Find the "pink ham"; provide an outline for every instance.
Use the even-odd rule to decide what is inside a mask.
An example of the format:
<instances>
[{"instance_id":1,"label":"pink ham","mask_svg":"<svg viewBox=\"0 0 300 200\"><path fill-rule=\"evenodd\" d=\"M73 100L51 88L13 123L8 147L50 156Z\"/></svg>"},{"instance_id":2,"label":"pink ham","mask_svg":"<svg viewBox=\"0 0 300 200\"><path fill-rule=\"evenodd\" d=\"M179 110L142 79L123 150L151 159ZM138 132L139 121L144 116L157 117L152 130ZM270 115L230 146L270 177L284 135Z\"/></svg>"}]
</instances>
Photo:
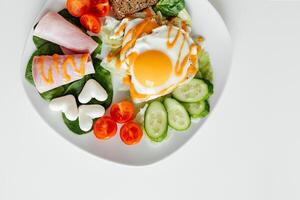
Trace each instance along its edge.
<instances>
[{"instance_id":1,"label":"pink ham","mask_svg":"<svg viewBox=\"0 0 300 200\"><path fill-rule=\"evenodd\" d=\"M58 87L72 82L80 79L84 77L85 75L95 73L93 65L89 54L62 55L56 55L51 56L35 56L33 60L32 69L33 77L36 88L41 93L45 92Z\"/></svg>"},{"instance_id":2,"label":"pink ham","mask_svg":"<svg viewBox=\"0 0 300 200\"><path fill-rule=\"evenodd\" d=\"M48 12L39 22L37 26L34 31L34 35L62 46L75 52L82 53L91 53L97 48L98 44L90 37L84 33L77 27L71 23L66 20L61 16L55 12Z\"/></svg>"}]
</instances>

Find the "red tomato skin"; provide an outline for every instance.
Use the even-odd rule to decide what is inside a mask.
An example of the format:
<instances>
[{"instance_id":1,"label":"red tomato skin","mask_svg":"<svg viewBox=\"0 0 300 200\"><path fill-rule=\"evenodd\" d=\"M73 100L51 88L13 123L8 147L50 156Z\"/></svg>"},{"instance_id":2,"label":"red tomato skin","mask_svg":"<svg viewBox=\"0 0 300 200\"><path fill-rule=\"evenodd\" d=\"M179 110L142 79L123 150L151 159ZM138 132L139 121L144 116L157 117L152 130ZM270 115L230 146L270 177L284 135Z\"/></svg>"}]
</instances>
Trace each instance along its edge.
<instances>
[{"instance_id":1,"label":"red tomato skin","mask_svg":"<svg viewBox=\"0 0 300 200\"><path fill-rule=\"evenodd\" d=\"M141 140L143 135L143 131L139 124L138 124L135 122L129 122L125 124L124 124L121 129L120 132L120 137L123 142L127 145L133 145L138 144Z\"/></svg>"},{"instance_id":2,"label":"red tomato skin","mask_svg":"<svg viewBox=\"0 0 300 200\"><path fill-rule=\"evenodd\" d=\"M117 103L113 104L110 110L110 114L113 119L114 120L119 123L125 123L131 121L135 116L135 109L133 103L132 103L128 101L124 101Z\"/></svg>"},{"instance_id":3,"label":"red tomato skin","mask_svg":"<svg viewBox=\"0 0 300 200\"><path fill-rule=\"evenodd\" d=\"M110 11L110 5L108 0L92 0L91 5L92 5L91 8L91 14L92 12L95 16L99 17L103 17L108 15Z\"/></svg>"},{"instance_id":4,"label":"red tomato skin","mask_svg":"<svg viewBox=\"0 0 300 200\"><path fill-rule=\"evenodd\" d=\"M93 129L94 134L96 137L97 138L101 140L107 140L115 136L117 132L117 125L115 121L110 117L109 116L105 116L100 118L95 122Z\"/></svg>"},{"instance_id":5,"label":"red tomato skin","mask_svg":"<svg viewBox=\"0 0 300 200\"><path fill-rule=\"evenodd\" d=\"M92 32L95 33L99 33L101 28L101 23L98 17L97 17L92 14L85 14L80 17L80 22L87 30Z\"/></svg>"},{"instance_id":6,"label":"red tomato skin","mask_svg":"<svg viewBox=\"0 0 300 200\"><path fill-rule=\"evenodd\" d=\"M91 1L89 0L67 0L66 5L66 7L68 11L72 16L76 17L80 17L84 14L88 13L91 7Z\"/></svg>"}]
</instances>

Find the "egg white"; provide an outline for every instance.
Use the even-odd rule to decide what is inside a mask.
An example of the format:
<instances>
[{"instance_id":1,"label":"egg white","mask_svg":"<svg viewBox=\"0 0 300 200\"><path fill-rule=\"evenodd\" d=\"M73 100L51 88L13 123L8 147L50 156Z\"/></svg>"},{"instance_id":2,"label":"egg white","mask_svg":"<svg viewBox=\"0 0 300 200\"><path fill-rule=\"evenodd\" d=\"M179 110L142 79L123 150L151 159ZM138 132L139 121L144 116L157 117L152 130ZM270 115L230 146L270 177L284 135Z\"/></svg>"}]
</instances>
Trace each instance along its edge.
<instances>
[{"instance_id":1,"label":"egg white","mask_svg":"<svg viewBox=\"0 0 300 200\"><path fill-rule=\"evenodd\" d=\"M169 40L172 41L175 39L178 30L181 32L180 36L176 43L172 49L167 48L168 34L168 28L165 24L153 30L151 34L140 37L136 42L133 48L128 51L125 56L127 56L134 52L140 54L146 51L153 50L160 51L164 53L168 56L172 63L172 73L169 79L163 84L159 86L155 87L147 87L141 84L136 78L133 67L130 67L127 62L124 63L129 71L131 76L131 81L135 88L138 93L150 95L154 95L155 98L160 95L156 95L161 91L176 85L178 86L185 83L186 81L182 82L186 77L188 69L192 62L189 60L184 67L183 72L179 76L175 75L175 68L177 60L179 56L179 52L182 42L184 39L184 34L188 35L187 36L183 46L182 51L181 57L179 61L182 62L185 56L189 53L190 47L194 42L187 32L185 33L185 31L176 27L173 27ZM197 50L196 48L192 51L192 55L197 55ZM192 75L189 79L193 78ZM198 62L196 67L198 68Z\"/></svg>"}]
</instances>

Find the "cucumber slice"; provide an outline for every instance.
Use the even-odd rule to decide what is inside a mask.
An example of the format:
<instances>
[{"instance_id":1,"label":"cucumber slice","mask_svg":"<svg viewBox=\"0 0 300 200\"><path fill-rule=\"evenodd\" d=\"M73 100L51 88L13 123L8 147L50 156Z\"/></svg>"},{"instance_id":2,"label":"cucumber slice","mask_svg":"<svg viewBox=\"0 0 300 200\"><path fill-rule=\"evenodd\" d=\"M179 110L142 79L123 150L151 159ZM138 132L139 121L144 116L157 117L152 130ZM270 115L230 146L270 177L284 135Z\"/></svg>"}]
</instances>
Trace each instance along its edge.
<instances>
[{"instance_id":1,"label":"cucumber slice","mask_svg":"<svg viewBox=\"0 0 300 200\"><path fill-rule=\"evenodd\" d=\"M148 107L145 113L145 119L144 126L146 133L151 140L155 142L160 142L164 140L166 138L168 129L167 114L167 112L163 104L159 101L153 101Z\"/></svg>"},{"instance_id":2,"label":"cucumber slice","mask_svg":"<svg viewBox=\"0 0 300 200\"><path fill-rule=\"evenodd\" d=\"M203 101L206 100L212 95L213 91L213 86L209 81L201 79L192 79L191 81L181 86L174 90L172 94L174 96L173 97L182 102L186 102L190 103Z\"/></svg>"},{"instance_id":3,"label":"cucumber slice","mask_svg":"<svg viewBox=\"0 0 300 200\"><path fill-rule=\"evenodd\" d=\"M208 102L209 101L201 101L203 102L189 103L183 103L183 105L186 109L192 118L203 118L207 116L209 114L210 110L210 106Z\"/></svg>"},{"instance_id":4,"label":"cucumber slice","mask_svg":"<svg viewBox=\"0 0 300 200\"><path fill-rule=\"evenodd\" d=\"M176 130L181 131L185 130L190 127L191 121L191 120L188 113L184 107L176 100L172 98L167 98L164 100L164 104L167 110L168 116L168 123L170 126Z\"/></svg>"}]
</instances>

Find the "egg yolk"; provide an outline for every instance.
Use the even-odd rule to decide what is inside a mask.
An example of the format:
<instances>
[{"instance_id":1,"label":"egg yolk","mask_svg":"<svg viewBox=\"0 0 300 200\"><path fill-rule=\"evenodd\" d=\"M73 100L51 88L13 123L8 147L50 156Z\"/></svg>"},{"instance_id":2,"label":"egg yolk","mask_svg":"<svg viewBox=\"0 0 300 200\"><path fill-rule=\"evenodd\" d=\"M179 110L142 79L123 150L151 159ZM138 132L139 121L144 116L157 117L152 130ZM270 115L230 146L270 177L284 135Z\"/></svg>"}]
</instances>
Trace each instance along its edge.
<instances>
[{"instance_id":1,"label":"egg yolk","mask_svg":"<svg viewBox=\"0 0 300 200\"><path fill-rule=\"evenodd\" d=\"M135 77L140 83L141 84L146 87L154 87L163 85L170 77L172 74L172 62L170 58L164 53L160 51L154 50L149 50L151 51L146 51L138 55L135 60L133 64L133 70Z\"/></svg>"}]
</instances>

